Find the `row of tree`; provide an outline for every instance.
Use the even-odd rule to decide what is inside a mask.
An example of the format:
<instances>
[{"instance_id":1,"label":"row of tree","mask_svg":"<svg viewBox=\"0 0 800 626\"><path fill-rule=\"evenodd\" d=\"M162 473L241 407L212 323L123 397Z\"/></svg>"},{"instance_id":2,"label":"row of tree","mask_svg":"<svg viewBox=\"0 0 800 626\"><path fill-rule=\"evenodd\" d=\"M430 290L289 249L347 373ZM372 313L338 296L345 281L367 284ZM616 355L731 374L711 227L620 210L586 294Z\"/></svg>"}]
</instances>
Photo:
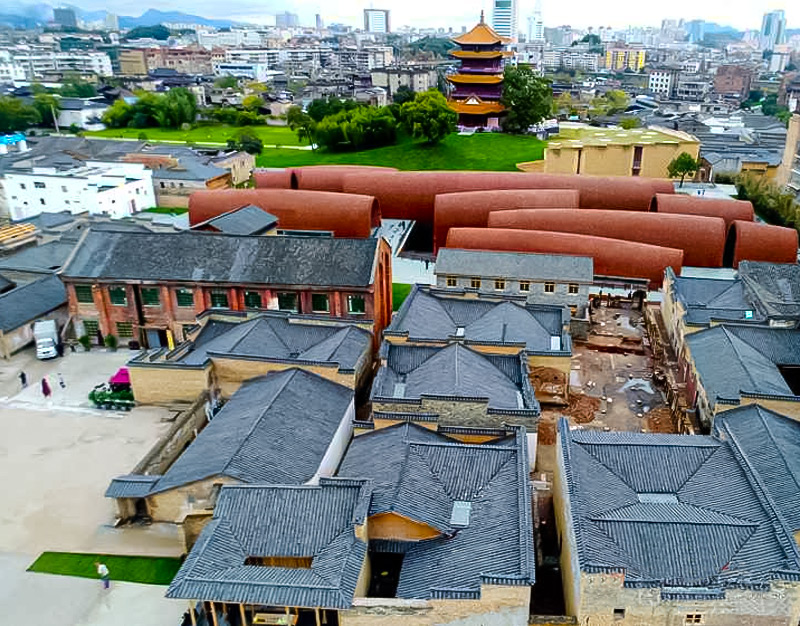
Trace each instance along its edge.
<instances>
[{"instance_id":1,"label":"row of tree","mask_svg":"<svg viewBox=\"0 0 800 626\"><path fill-rule=\"evenodd\" d=\"M131 104L122 99L116 100L103 115L102 121L108 128L146 128L150 127L173 128L180 128L195 123L198 111L196 96L186 88L173 88L163 94L147 92L140 92L136 101Z\"/></svg>"},{"instance_id":2,"label":"row of tree","mask_svg":"<svg viewBox=\"0 0 800 626\"><path fill-rule=\"evenodd\" d=\"M751 174L740 174L735 180L739 199L748 200L752 203L756 214L765 221L771 224L795 228L800 230L800 205L796 202L794 194L787 192L768 180Z\"/></svg>"}]
</instances>

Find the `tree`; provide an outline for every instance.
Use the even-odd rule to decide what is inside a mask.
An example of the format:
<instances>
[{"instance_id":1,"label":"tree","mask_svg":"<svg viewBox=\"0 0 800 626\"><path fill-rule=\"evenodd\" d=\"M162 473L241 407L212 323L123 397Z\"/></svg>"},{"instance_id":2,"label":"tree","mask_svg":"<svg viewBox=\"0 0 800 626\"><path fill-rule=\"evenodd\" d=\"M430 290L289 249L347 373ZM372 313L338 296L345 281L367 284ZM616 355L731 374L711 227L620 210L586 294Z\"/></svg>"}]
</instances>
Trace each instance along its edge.
<instances>
[{"instance_id":1,"label":"tree","mask_svg":"<svg viewBox=\"0 0 800 626\"><path fill-rule=\"evenodd\" d=\"M263 99L259 96L255 95L249 95L244 98L242 102L242 106L246 111L257 112L262 107L264 103Z\"/></svg>"},{"instance_id":2,"label":"tree","mask_svg":"<svg viewBox=\"0 0 800 626\"><path fill-rule=\"evenodd\" d=\"M552 108L552 112L555 116L563 113L570 114L573 107L573 101L571 95L567 90L553 100Z\"/></svg>"},{"instance_id":3,"label":"tree","mask_svg":"<svg viewBox=\"0 0 800 626\"><path fill-rule=\"evenodd\" d=\"M668 173L671 178L681 176L680 187L682 187L686 176L690 174L694 174L699 168L700 164L689 154L683 151L679 156L672 160L668 165Z\"/></svg>"},{"instance_id":4,"label":"tree","mask_svg":"<svg viewBox=\"0 0 800 626\"><path fill-rule=\"evenodd\" d=\"M360 105L351 100L344 100L331 96L327 98L321 98L313 100L306 109L309 116L317 122L321 122L325 117L335 115L342 111L348 111L354 109Z\"/></svg>"},{"instance_id":5,"label":"tree","mask_svg":"<svg viewBox=\"0 0 800 626\"><path fill-rule=\"evenodd\" d=\"M401 105L414 99L415 97L415 92L408 87L404 85L399 87L393 96L393 102L396 104Z\"/></svg>"},{"instance_id":6,"label":"tree","mask_svg":"<svg viewBox=\"0 0 800 626\"><path fill-rule=\"evenodd\" d=\"M61 108L59 98L51 94L43 93L39 93L34 96L33 101L33 106L38 113L42 124L49 126L55 126L54 114L56 117Z\"/></svg>"},{"instance_id":7,"label":"tree","mask_svg":"<svg viewBox=\"0 0 800 626\"><path fill-rule=\"evenodd\" d=\"M131 29L126 35L126 40L145 38L150 38L163 41L168 39L170 35L170 30L161 24L151 26L141 26Z\"/></svg>"},{"instance_id":8,"label":"tree","mask_svg":"<svg viewBox=\"0 0 800 626\"><path fill-rule=\"evenodd\" d=\"M457 116L456 112L450 108L444 96L438 90L432 89L415 95L414 100L407 102L401 106L400 115L407 132L412 136L425 138L428 144L437 143L456 130Z\"/></svg>"},{"instance_id":9,"label":"tree","mask_svg":"<svg viewBox=\"0 0 800 626\"><path fill-rule=\"evenodd\" d=\"M636 128L640 128L642 126L642 122L640 118L633 116L629 117L625 117L621 118L619 122L619 126L623 129L627 130Z\"/></svg>"},{"instance_id":10,"label":"tree","mask_svg":"<svg viewBox=\"0 0 800 626\"><path fill-rule=\"evenodd\" d=\"M504 74L503 91L500 102L505 106L508 112L503 121L503 127L505 131L513 133L523 133L550 114L552 103L552 91L549 81L536 75L529 65L510 65L505 68Z\"/></svg>"},{"instance_id":11,"label":"tree","mask_svg":"<svg viewBox=\"0 0 800 626\"><path fill-rule=\"evenodd\" d=\"M795 200L794 194L786 192L767 179L751 174L740 174L735 181L739 199L751 201L756 214L767 223L783 226L797 228L800 224L800 206Z\"/></svg>"},{"instance_id":12,"label":"tree","mask_svg":"<svg viewBox=\"0 0 800 626\"><path fill-rule=\"evenodd\" d=\"M314 149L314 135L316 123L308 114L303 111L301 107L296 105L289 108L287 112L287 124L292 131L296 132L300 141L306 140Z\"/></svg>"},{"instance_id":13,"label":"tree","mask_svg":"<svg viewBox=\"0 0 800 626\"><path fill-rule=\"evenodd\" d=\"M221 89L232 89L238 87L238 79L233 76L223 76L214 80L214 86Z\"/></svg>"},{"instance_id":14,"label":"tree","mask_svg":"<svg viewBox=\"0 0 800 626\"><path fill-rule=\"evenodd\" d=\"M340 151L369 149L389 145L395 143L397 123L388 107L355 107L326 117L316 125L315 134L316 143L331 151Z\"/></svg>"},{"instance_id":15,"label":"tree","mask_svg":"<svg viewBox=\"0 0 800 626\"><path fill-rule=\"evenodd\" d=\"M102 117L103 124L110 128L124 128L129 125L134 115L134 111L133 106L129 104L124 100L118 99L106 110Z\"/></svg>"},{"instance_id":16,"label":"tree","mask_svg":"<svg viewBox=\"0 0 800 626\"><path fill-rule=\"evenodd\" d=\"M89 98L97 95L97 91L95 85L86 81L76 75L72 75L65 79L59 92L62 96L67 97Z\"/></svg>"},{"instance_id":17,"label":"tree","mask_svg":"<svg viewBox=\"0 0 800 626\"><path fill-rule=\"evenodd\" d=\"M228 140L228 148L244 151L256 155L260 154L263 150L263 142L251 129L244 129L237 132L233 139Z\"/></svg>"},{"instance_id":18,"label":"tree","mask_svg":"<svg viewBox=\"0 0 800 626\"><path fill-rule=\"evenodd\" d=\"M157 99L155 107L155 117L160 127L165 128L176 128L180 127L184 124L194 124L197 114L197 104L196 97L194 93L185 88L174 88L169 90L166 94Z\"/></svg>"},{"instance_id":19,"label":"tree","mask_svg":"<svg viewBox=\"0 0 800 626\"><path fill-rule=\"evenodd\" d=\"M41 118L35 107L27 105L21 100L17 98L8 96L0 97L0 132L7 133L26 129L30 126L40 122Z\"/></svg>"}]
</instances>

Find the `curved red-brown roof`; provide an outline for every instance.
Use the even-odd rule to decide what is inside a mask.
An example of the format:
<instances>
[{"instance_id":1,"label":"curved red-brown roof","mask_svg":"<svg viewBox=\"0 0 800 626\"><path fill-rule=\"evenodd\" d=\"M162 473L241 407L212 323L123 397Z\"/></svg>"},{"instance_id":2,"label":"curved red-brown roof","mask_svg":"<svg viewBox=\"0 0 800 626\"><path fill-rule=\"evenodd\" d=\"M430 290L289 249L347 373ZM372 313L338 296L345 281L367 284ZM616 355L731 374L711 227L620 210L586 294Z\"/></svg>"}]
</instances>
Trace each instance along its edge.
<instances>
[{"instance_id":1,"label":"curved red-brown roof","mask_svg":"<svg viewBox=\"0 0 800 626\"><path fill-rule=\"evenodd\" d=\"M343 180L346 175L376 172L397 172L396 168L376 166L352 165L321 165L317 166L305 166L292 168L293 182L293 189L344 192Z\"/></svg>"},{"instance_id":2,"label":"curved red-brown roof","mask_svg":"<svg viewBox=\"0 0 800 626\"><path fill-rule=\"evenodd\" d=\"M774 263L796 263L798 251L798 232L794 229L762 224L750 221L743 221L735 220L729 230L725 258L726 266L737 268L740 261L745 260L769 262Z\"/></svg>"},{"instance_id":3,"label":"curved red-brown roof","mask_svg":"<svg viewBox=\"0 0 800 626\"><path fill-rule=\"evenodd\" d=\"M544 253L566 255L591 256L594 260L594 274L599 275L624 278L639 278L648 279L653 287L660 285L666 268L671 267L679 274L683 261L683 250L633 242L578 234L542 231L484 228L451 228L448 235L447 248L453 248Z\"/></svg>"},{"instance_id":4,"label":"curved red-brown roof","mask_svg":"<svg viewBox=\"0 0 800 626\"><path fill-rule=\"evenodd\" d=\"M389 172L367 171L344 176L343 187L344 192L374 195L380 203L382 216L397 219L412 219L428 223L433 223L434 202L436 195L456 192L498 189L574 189L580 191L580 208L599 209L614 209L648 211L653 196L657 193L668 193L673 187L668 181L635 177L600 177L580 175L560 175L514 172L440 171L411 171Z\"/></svg>"},{"instance_id":5,"label":"curved red-brown roof","mask_svg":"<svg viewBox=\"0 0 800 626\"><path fill-rule=\"evenodd\" d=\"M253 171L254 184L256 188L265 188L292 189L293 178L291 169L264 169L258 168Z\"/></svg>"},{"instance_id":6,"label":"curved red-brown roof","mask_svg":"<svg viewBox=\"0 0 800 626\"><path fill-rule=\"evenodd\" d=\"M525 208L557 208L566 209L579 207L579 191L570 189L548 190L525 190L495 190L462 192L436 195L434 202L434 251L445 244L448 230L452 227L485 227L490 212Z\"/></svg>"},{"instance_id":7,"label":"curved red-brown roof","mask_svg":"<svg viewBox=\"0 0 800 626\"><path fill-rule=\"evenodd\" d=\"M720 218L700 216L619 211L567 209L524 209L494 212L488 216L488 227L573 233L631 241L684 250L683 264L689 266L722 267L727 232L724 220Z\"/></svg>"},{"instance_id":8,"label":"curved red-brown roof","mask_svg":"<svg viewBox=\"0 0 800 626\"><path fill-rule=\"evenodd\" d=\"M198 191L191 194L189 202L189 219L192 226L234 209L249 205L254 205L276 216L279 221L279 229L331 231L337 237L363 238L371 236L373 223L380 223L380 216L377 202L374 197L350 194L282 189L223 189Z\"/></svg>"},{"instance_id":9,"label":"curved red-brown roof","mask_svg":"<svg viewBox=\"0 0 800 626\"><path fill-rule=\"evenodd\" d=\"M659 194L652 199L650 210L661 213L667 213L693 215L724 218L728 227L735 220L754 221L754 210L751 202L743 200L707 198L682 194Z\"/></svg>"}]
</instances>

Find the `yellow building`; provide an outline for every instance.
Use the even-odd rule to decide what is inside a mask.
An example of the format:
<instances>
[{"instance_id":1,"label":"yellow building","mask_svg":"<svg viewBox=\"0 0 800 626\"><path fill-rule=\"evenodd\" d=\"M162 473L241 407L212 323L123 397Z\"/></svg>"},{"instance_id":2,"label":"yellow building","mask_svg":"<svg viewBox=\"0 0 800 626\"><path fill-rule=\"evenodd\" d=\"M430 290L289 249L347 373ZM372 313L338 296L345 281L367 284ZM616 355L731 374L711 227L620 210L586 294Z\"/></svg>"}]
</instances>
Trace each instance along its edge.
<instances>
[{"instance_id":1,"label":"yellow building","mask_svg":"<svg viewBox=\"0 0 800 626\"><path fill-rule=\"evenodd\" d=\"M126 76L145 76L149 73L146 60L145 51L140 49L122 49L119 53L120 74Z\"/></svg>"},{"instance_id":2,"label":"yellow building","mask_svg":"<svg viewBox=\"0 0 800 626\"><path fill-rule=\"evenodd\" d=\"M543 164L520 164L518 168L527 171L542 171L546 173L599 175L606 176L638 176L656 178L668 178L668 164L683 152L690 154L695 160L699 157L700 141L691 134L658 127L625 130L582 126L572 126L561 131L546 147Z\"/></svg>"},{"instance_id":3,"label":"yellow building","mask_svg":"<svg viewBox=\"0 0 800 626\"><path fill-rule=\"evenodd\" d=\"M638 72L644 68L646 60L646 51L642 48L608 48L606 52L606 68L610 70L619 71L629 70Z\"/></svg>"}]
</instances>

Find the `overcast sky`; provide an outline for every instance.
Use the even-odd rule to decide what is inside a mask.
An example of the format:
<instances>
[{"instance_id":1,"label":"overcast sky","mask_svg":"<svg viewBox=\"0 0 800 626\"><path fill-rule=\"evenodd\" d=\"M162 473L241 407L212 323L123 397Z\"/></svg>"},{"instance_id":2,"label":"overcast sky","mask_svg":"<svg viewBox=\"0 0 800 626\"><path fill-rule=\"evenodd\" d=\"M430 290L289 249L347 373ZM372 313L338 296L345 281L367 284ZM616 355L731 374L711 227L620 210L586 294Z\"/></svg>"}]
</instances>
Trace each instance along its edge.
<instances>
[{"instance_id":1,"label":"overcast sky","mask_svg":"<svg viewBox=\"0 0 800 626\"><path fill-rule=\"evenodd\" d=\"M315 12L321 13L325 22L341 22L359 25L363 22L362 10L369 7L390 9L392 26L408 25L419 27L452 27L458 30L462 25L471 26L478 20L481 9L486 9L487 19L491 13L491 0L337 0L302 0L282 2L278 0L169 0L154 2L131 3L127 0L78 0L75 4L85 9L106 9L125 15L137 15L150 7L166 10L178 10L207 17L235 19L267 24L274 23L273 14L286 10L300 14L302 23L312 25ZM643 2L602 2L598 0L541 0L545 26L568 24L578 28L594 26L660 25L662 19L699 19L731 25L739 29L759 29L764 12L782 8L786 11L789 28L800 28L800 0L786 0L775 2L768 0L670 0L666 2L647 0ZM526 31L526 19L534 10L535 0L518 0L520 4L520 28Z\"/></svg>"}]
</instances>

